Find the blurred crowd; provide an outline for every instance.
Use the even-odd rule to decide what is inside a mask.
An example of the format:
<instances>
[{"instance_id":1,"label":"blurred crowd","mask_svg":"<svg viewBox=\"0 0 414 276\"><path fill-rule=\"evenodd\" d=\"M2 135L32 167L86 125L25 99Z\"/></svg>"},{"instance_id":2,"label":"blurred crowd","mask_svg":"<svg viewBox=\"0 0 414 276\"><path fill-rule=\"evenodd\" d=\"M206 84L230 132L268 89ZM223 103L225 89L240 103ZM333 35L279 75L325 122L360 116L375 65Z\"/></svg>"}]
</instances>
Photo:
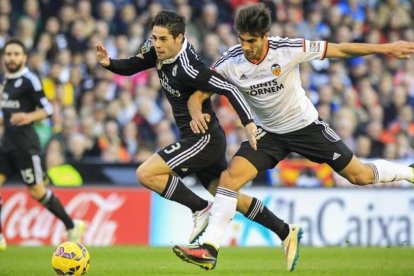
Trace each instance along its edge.
<instances>
[{"instance_id":1,"label":"blurred crowd","mask_svg":"<svg viewBox=\"0 0 414 276\"><path fill-rule=\"evenodd\" d=\"M156 71L150 70L128 77L115 75L101 67L97 61L94 45L101 40L112 58L126 58L136 54L141 43L150 36L149 24L154 15L162 9L172 9L183 15L187 21L186 36L202 56L207 65L211 65L225 50L238 43L233 28L233 15L239 6L252 1L234 0L159 0L0 0L0 47L12 36L22 40L30 52L28 66L41 77L45 93L54 106L55 112L52 118L36 124L46 155L46 163L48 167L67 162L86 162L91 161L115 163L140 162L159 149L175 141L178 135L170 108L161 89ZM301 65L302 84L324 120L330 124L359 157L395 159L414 158L414 58L402 61L383 56L370 56L345 60L331 60L315 61ZM331 42L355 42L378 43L393 42L401 39L414 41L414 4L409 0L270 0L265 2L272 12L273 22L270 35L295 38L300 37L315 40L327 40ZM225 98L216 96L213 103L228 137L228 157L232 156L245 136L236 115Z\"/></svg>"}]
</instances>

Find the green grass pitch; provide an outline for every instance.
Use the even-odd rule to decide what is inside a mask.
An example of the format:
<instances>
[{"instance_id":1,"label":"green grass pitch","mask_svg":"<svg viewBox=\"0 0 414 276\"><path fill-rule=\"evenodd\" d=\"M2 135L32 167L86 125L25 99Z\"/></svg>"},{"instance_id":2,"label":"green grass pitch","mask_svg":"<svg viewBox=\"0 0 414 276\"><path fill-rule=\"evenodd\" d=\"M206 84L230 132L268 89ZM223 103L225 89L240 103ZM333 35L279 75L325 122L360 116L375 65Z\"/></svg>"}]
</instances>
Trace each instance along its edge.
<instances>
[{"instance_id":1,"label":"green grass pitch","mask_svg":"<svg viewBox=\"0 0 414 276\"><path fill-rule=\"evenodd\" d=\"M136 275L235 275L253 275L257 276L268 275L328 275L414 275L414 248L402 247L376 248L340 247L318 248L302 247L298 264L295 271L290 273L285 270L285 259L281 248L257 247L233 248L221 248L219 260L215 270L207 271L184 262L177 258L170 248L127 246L114 246L112 247L88 247L91 257L91 266L87 275L123 276ZM54 247L25 247L9 246L6 252L0 252L0 275L34 275L38 276L45 275L55 275L51 265L51 257Z\"/></svg>"}]
</instances>

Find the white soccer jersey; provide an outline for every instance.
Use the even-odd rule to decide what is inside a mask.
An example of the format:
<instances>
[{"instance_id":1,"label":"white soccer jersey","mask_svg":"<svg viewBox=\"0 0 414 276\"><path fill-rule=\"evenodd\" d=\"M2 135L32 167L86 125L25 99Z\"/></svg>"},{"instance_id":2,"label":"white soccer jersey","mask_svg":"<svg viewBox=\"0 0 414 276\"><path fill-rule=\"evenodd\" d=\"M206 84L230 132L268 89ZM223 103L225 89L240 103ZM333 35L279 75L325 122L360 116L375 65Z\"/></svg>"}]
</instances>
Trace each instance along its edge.
<instances>
[{"instance_id":1,"label":"white soccer jersey","mask_svg":"<svg viewBox=\"0 0 414 276\"><path fill-rule=\"evenodd\" d=\"M292 39L276 37L269 37L269 47L268 52L264 60L258 64L253 64L245 58L240 45L235 46L228 50L213 66L214 69L238 87L242 92L255 114L256 123L268 131L281 134L291 132L303 128L318 118L318 114L316 109L306 95L300 80L299 64L316 59L324 59L327 46L327 41L312 41L301 39Z\"/></svg>"}]
</instances>

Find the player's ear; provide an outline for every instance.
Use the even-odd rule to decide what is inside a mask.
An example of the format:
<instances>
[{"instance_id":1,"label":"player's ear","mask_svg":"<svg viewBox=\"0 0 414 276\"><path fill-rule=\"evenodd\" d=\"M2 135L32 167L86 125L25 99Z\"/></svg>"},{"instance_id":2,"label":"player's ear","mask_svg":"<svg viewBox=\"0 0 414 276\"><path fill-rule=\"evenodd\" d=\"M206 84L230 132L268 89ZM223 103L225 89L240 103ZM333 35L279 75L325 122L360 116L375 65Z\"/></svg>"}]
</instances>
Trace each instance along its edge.
<instances>
[{"instance_id":1,"label":"player's ear","mask_svg":"<svg viewBox=\"0 0 414 276\"><path fill-rule=\"evenodd\" d=\"M184 39L184 35L180 33L177 37L176 39L177 39L179 43L182 43Z\"/></svg>"}]
</instances>

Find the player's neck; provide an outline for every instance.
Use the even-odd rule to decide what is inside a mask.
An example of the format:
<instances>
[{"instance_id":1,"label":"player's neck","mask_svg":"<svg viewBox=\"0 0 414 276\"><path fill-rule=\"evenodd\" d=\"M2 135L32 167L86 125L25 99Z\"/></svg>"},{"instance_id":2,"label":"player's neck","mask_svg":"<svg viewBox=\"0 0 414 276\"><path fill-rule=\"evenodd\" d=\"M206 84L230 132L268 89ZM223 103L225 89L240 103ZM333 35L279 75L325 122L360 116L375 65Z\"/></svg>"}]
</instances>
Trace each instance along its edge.
<instances>
[{"instance_id":1,"label":"player's neck","mask_svg":"<svg viewBox=\"0 0 414 276\"><path fill-rule=\"evenodd\" d=\"M248 59L251 63L255 64L259 64L260 63L264 60L267 55L269 47L268 42L267 40L266 42L263 47L264 47L264 48L261 55L258 59Z\"/></svg>"},{"instance_id":2,"label":"player's neck","mask_svg":"<svg viewBox=\"0 0 414 276\"><path fill-rule=\"evenodd\" d=\"M19 70L17 71L12 73L10 72L6 72L6 77L10 79L13 79L21 77L22 75L26 73L29 69L25 66L24 66Z\"/></svg>"}]
</instances>

